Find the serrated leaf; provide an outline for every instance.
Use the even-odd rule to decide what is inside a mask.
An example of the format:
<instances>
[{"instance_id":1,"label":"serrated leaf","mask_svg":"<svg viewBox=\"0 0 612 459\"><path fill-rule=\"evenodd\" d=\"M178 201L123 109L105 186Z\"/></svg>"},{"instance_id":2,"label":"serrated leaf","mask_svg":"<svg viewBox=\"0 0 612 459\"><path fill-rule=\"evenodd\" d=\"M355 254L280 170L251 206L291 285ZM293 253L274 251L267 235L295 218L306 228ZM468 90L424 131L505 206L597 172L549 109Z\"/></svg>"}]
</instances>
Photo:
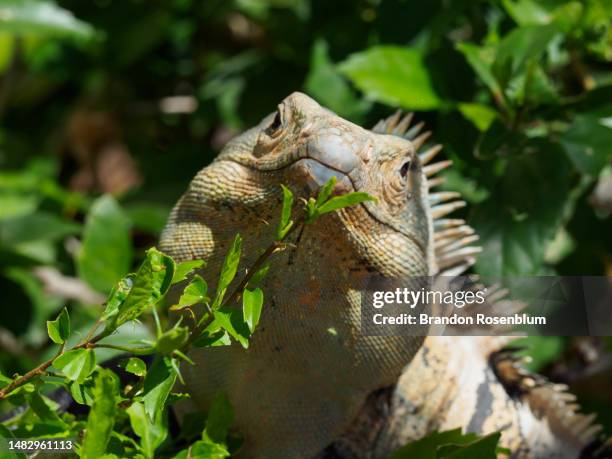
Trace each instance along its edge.
<instances>
[{"instance_id":1,"label":"serrated leaf","mask_svg":"<svg viewBox=\"0 0 612 459\"><path fill-rule=\"evenodd\" d=\"M173 459L224 459L231 456L230 454L225 446L200 440L191 445L188 449L183 450L174 456Z\"/></svg>"},{"instance_id":2,"label":"serrated leaf","mask_svg":"<svg viewBox=\"0 0 612 459\"><path fill-rule=\"evenodd\" d=\"M147 367L144 361L139 358L134 357L130 357L125 363L123 367L126 371L137 376L142 377L146 375L147 371Z\"/></svg>"},{"instance_id":3,"label":"serrated leaf","mask_svg":"<svg viewBox=\"0 0 612 459\"><path fill-rule=\"evenodd\" d=\"M150 419L156 419L163 411L166 400L176 380L177 376L171 365L169 358L165 357L157 360L148 371L145 379L142 398L146 412Z\"/></svg>"},{"instance_id":4,"label":"serrated leaf","mask_svg":"<svg viewBox=\"0 0 612 459\"><path fill-rule=\"evenodd\" d=\"M206 424L202 437L204 441L209 441L212 443L225 444L228 433L231 426L234 421L234 412L228 397L223 393L217 393L214 397L207 415Z\"/></svg>"},{"instance_id":5,"label":"serrated leaf","mask_svg":"<svg viewBox=\"0 0 612 459\"><path fill-rule=\"evenodd\" d=\"M236 235L233 242L226 255L222 266L216 292L215 298L212 305L213 309L218 308L222 303L227 287L230 285L236 274L241 255L242 239L240 235Z\"/></svg>"},{"instance_id":6,"label":"serrated leaf","mask_svg":"<svg viewBox=\"0 0 612 459\"><path fill-rule=\"evenodd\" d=\"M160 412L155 418L151 418L147 412L144 404L139 402L134 402L127 410L127 411L133 431L139 436L142 449L147 459L151 459L155 457L155 451L165 439L168 433L167 429L165 416Z\"/></svg>"},{"instance_id":7,"label":"serrated leaf","mask_svg":"<svg viewBox=\"0 0 612 459\"><path fill-rule=\"evenodd\" d=\"M244 319L248 326L252 334L259 321L263 304L263 291L259 288L257 288L253 290L245 289L243 293L243 313Z\"/></svg>"},{"instance_id":8,"label":"serrated leaf","mask_svg":"<svg viewBox=\"0 0 612 459\"><path fill-rule=\"evenodd\" d=\"M83 234L83 243L82 248L76 259L79 276L95 289L102 292L109 292L118 280L127 274L132 260L132 249L130 233L130 221L117 203L111 196L105 195L96 200L88 213Z\"/></svg>"},{"instance_id":9,"label":"serrated leaf","mask_svg":"<svg viewBox=\"0 0 612 459\"><path fill-rule=\"evenodd\" d=\"M324 204L317 208L318 213L321 215L337 210L367 201L377 201L376 198L364 192L354 192L334 197L325 202Z\"/></svg>"},{"instance_id":10,"label":"serrated leaf","mask_svg":"<svg viewBox=\"0 0 612 459\"><path fill-rule=\"evenodd\" d=\"M137 318L148 308L160 301L170 287L174 272L174 263L171 257L166 255L154 248L150 248L146 253L146 257L134 277L133 285L124 301L120 305L116 315L112 317L110 326L116 328L124 323Z\"/></svg>"},{"instance_id":11,"label":"serrated leaf","mask_svg":"<svg viewBox=\"0 0 612 459\"><path fill-rule=\"evenodd\" d=\"M186 279L189 274L195 270L202 267L204 264L204 260L192 260L181 262L176 264L174 275L172 281L172 285L182 281Z\"/></svg>"},{"instance_id":12,"label":"serrated leaf","mask_svg":"<svg viewBox=\"0 0 612 459\"><path fill-rule=\"evenodd\" d=\"M182 308L209 301L207 294L207 284L202 277L198 275L195 275L191 281L183 291L177 304L173 305L170 309L175 310L182 309Z\"/></svg>"},{"instance_id":13,"label":"serrated leaf","mask_svg":"<svg viewBox=\"0 0 612 459\"><path fill-rule=\"evenodd\" d=\"M369 99L408 109L423 110L430 110L439 107L441 102L434 88L430 74L425 64L424 56L419 50L415 49L396 46L375 46L364 51L350 55L347 60L339 64L338 69L347 76Z\"/></svg>"},{"instance_id":14,"label":"serrated leaf","mask_svg":"<svg viewBox=\"0 0 612 459\"><path fill-rule=\"evenodd\" d=\"M96 369L96 359L94 351L91 349L75 349L66 352L56 358L53 362L53 366L64 373L68 379L81 383Z\"/></svg>"},{"instance_id":15,"label":"serrated leaf","mask_svg":"<svg viewBox=\"0 0 612 459\"><path fill-rule=\"evenodd\" d=\"M291 228L294 223L290 220L294 197L292 192L287 188L283 184L281 186L283 193L283 199L281 215L279 223L277 230L277 240L282 240Z\"/></svg>"},{"instance_id":16,"label":"serrated leaf","mask_svg":"<svg viewBox=\"0 0 612 459\"><path fill-rule=\"evenodd\" d=\"M71 332L70 327L70 320L68 312L64 307L56 319L52 321L47 321L47 329L49 338L56 344L64 344L69 337Z\"/></svg>"},{"instance_id":17,"label":"serrated leaf","mask_svg":"<svg viewBox=\"0 0 612 459\"><path fill-rule=\"evenodd\" d=\"M116 375L111 371L107 369L101 369L94 379L94 384L92 392L94 401L88 416L83 442L80 453L81 457L85 459L96 459L102 456L106 452L106 448L110 439L117 413L117 403L119 395L119 385Z\"/></svg>"}]
</instances>

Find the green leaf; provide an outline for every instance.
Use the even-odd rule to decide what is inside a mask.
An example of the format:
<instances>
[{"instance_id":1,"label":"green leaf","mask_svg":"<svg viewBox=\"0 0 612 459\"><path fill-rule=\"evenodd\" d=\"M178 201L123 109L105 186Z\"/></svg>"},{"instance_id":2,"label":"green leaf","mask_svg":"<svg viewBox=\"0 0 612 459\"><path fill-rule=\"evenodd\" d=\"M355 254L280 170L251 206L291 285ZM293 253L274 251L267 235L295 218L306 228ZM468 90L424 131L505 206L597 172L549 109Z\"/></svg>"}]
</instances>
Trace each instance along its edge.
<instances>
[{"instance_id":1,"label":"green leaf","mask_svg":"<svg viewBox=\"0 0 612 459\"><path fill-rule=\"evenodd\" d=\"M503 93L499 83L493 73L492 68L495 57L495 49L492 47L482 47L469 43L458 43L457 48L464 56L474 71L480 79L500 101Z\"/></svg>"},{"instance_id":2,"label":"green leaf","mask_svg":"<svg viewBox=\"0 0 612 459\"><path fill-rule=\"evenodd\" d=\"M253 289L260 285L263 280L267 274L270 268L270 263L266 263L263 267L258 270L251 278L248 283L247 288L252 289Z\"/></svg>"},{"instance_id":3,"label":"green leaf","mask_svg":"<svg viewBox=\"0 0 612 459\"><path fill-rule=\"evenodd\" d=\"M222 266L218 284L214 301L212 307L214 309L218 308L222 302L227 288L235 277L240 259L241 255L242 239L240 235L236 235L232 244L226 255Z\"/></svg>"},{"instance_id":4,"label":"green leaf","mask_svg":"<svg viewBox=\"0 0 612 459\"><path fill-rule=\"evenodd\" d=\"M180 452L172 458L174 459L224 459L231 456L230 454L225 446L218 444L200 440L189 446L190 447Z\"/></svg>"},{"instance_id":5,"label":"green leaf","mask_svg":"<svg viewBox=\"0 0 612 459\"><path fill-rule=\"evenodd\" d=\"M53 321L47 321L47 328L48 334L50 338L54 343L58 344L62 344L66 342L69 337L71 332L70 327L70 320L68 312L66 308L63 308L57 318Z\"/></svg>"},{"instance_id":6,"label":"green leaf","mask_svg":"<svg viewBox=\"0 0 612 459\"><path fill-rule=\"evenodd\" d=\"M80 454L83 459L96 459L100 457L105 453L115 422L115 418L118 412L117 407L117 403L119 395L119 385L116 375L111 371L107 369L101 369L94 379L94 385L92 393L94 401L88 416L83 442Z\"/></svg>"},{"instance_id":7,"label":"green leaf","mask_svg":"<svg viewBox=\"0 0 612 459\"><path fill-rule=\"evenodd\" d=\"M457 446L470 443L477 439L477 435L470 433L462 435L461 428L451 430L442 432L434 432L418 440L412 442L398 449L389 456L389 459L410 459L414 458L425 459L437 459L442 457L437 454L438 450L444 445L453 444Z\"/></svg>"},{"instance_id":8,"label":"green leaf","mask_svg":"<svg viewBox=\"0 0 612 459\"><path fill-rule=\"evenodd\" d=\"M365 51L350 55L347 60L339 64L340 71L349 77L354 84L370 99L395 106L401 106L407 109L428 110L437 108L442 104L434 88L429 72L426 67L423 54L419 50L395 46L377 46L369 48Z\"/></svg>"},{"instance_id":9,"label":"green leaf","mask_svg":"<svg viewBox=\"0 0 612 459\"><path fill-rule=\"evenodd\" d=\"M184 280L185 280L190 273L204 265L204 260L189 260L191 261L186 261L176 264L174 275L172 280L172 284L175 284Z\"/></svg>"},{"instance_id":10,"label":"green leaf","mask_svg":"<svg viewBox=\"0 0 612 459\"><path fill-rule=\"evenodd\" d=\"M180 326L177 323L174 327L166 331L157 339L156 346L157 351L162 354L169 354L176 350L181 348L186 342L189 336L189 328Z\"/></svg>"},{"instance_id":11,"label":"green leaf","mask_svg":"<svg viewBox=\"0 0 612 459\"><path fill-rule=\"evenodd\" d=\"M243 293L243 313L244 319L248 326L252 334L259 321L263 304L263 291L259 288L257 288L253 290L245 289Z\"/></svg>"},{"instance_id":12,"label":"green leaf","mask_svg":"<svg viewBox=\"0 0 612 459\"><path fill-rule=\"evenodd\" d=\"M587 113L576 116L566 132L561 136L560 141L575 167L582 173L596 177L612 156L612 110L608 108L607 113L605 109L600 113Z\"/></svg>"},{"instance_id":13,"label":"green leaf","mask_svg":"<svg viewBox=\"0 0 612 459\"><path fill-rule=\"evenodd\" d=\"M2 424L0 424L0 438L4 439L4 441L0 442L3 449L3 459L27 459L27 455L14 451L10 450L6 447L7 445L7 440L15 439L15 437L11 431Z\"/></svg>"},{"instance_id":14,"label":"green leaf","mask_svg":"<svg viewBox=\"0 0 612 459\"><path fill-rule=\"evenodd\" d=\"M202 436L203 440L219 444L225 444L228 433L231 426L234 421L234 414L233 409L227 396L223 393L217 393L213 399L208 414L206 421L206 426Z\"/></svg>"},{"instance_id":15,"label":"green leaf","mask_svg":"<svg viewBox=\"0 0 612 459\"><path fill-rule=\"evenodd\" d=\"M475 103L458 103L458 109L465 118L473 123L476 128L482 132L486 131L497 117L497 112L487 105Z\"/></svg>"},{"instance_id":16,"label":"green leaf","mask_svg":"<svg viewBox=\"0 0 612 459\"><path fill-rule=\"evenodd\" d=\"M183 291L177 304L172 306L170 309L175 310L201 303L208 302L209 298L206 296L207 292L207 284L202 277L198 275L194 275L192 280Z\"/></svg>"},{"instance_id":17,"label":"green leaf","mask_svg":"<svg viewBox=\"0 0 612 459\"><path fill-rule=\"evenodd\" d=\"M83 21L76 19L70 11L60 7L53 2L38 0L3 0L0 4L0 30L7 30L22 35L33 35L46 37L50 36L69 37L84 39L91 38L94 34L94 28Z\"/></svg>"},{"instance_id":18,"label":"green leaf","mask_svg":"<svg viewBox=\"0 0 612 459\"><path fill-rule=\"evenodd\" d=\"M135 402L127 409L127 411L133 431L139 436L143 452L147 459L151 459L155 457L155 451L165 439L168 433L167 429L165 416L161 412L153 419L149 416L143 403Z\"/></svg>"},{"instance_id":19,"label":"green leaf","mask_svg":"<svg viewBox=\"0 0 612 459\"><path fill-rule=\"evenodd\" d=\"M146 376L147 371L147 367L144 361L138 358L134 357L130 357L125 363L123 367L126 371L140 377Z\"/></svg>"},{"instance_id":20,"label":"green leaf","mask_svg":"<svg viewBox=\"0 0 612 459\"><path fill-rule=\"evenodd\" d=\"M329 199L336 183L336 177L332 176L319 191L315 204L315 207L319 207Z\"/></svg>"},{"instance_id":21,"label":"green leaf","mask_svg":"<svg viewBox=\"0 0 612 459\"><path fill-rule=\"evenodd\" d=\"M96 367L96 357L94 351L91 349L74 349L76 350L71 350L57 357L53 362L53 366L64 373L68 379L81 383L93 372Z\"/></svg>"},{"instance_id":22,"label":"green leaf","mask_svg":"<svg viewBox=\"0 0 612 459\"><path fill-rule=\"evenodd\" d=\"M132 259L132 249L130 233L130 222L115 200L111 196L105 195L96 200L92 206L86 220L84 232L82 249L76 259L79 276L95 289L104 292L110 291L118 280L127 273L130 267Z\"/></svg>"},{"instance_id":23,"label":"green leaf","mask_svg":"<svg viewBox=\"0 0 612 459\"><path fill-rule=\"evenodd\" d=\"M112 317L111 327L117 327L128 321L138 318L146 309L160 301L170 287L174 272L174 263L171 257L166 255L154 248L150 248L146 253L146 257L134 277L133 285L124 301L120 305L116 315Z\"/></svg>"},{"instance_id":24,"label":"green leaf","mask_svg":"<svg viewBox=\"0 0 612 459\"><path fill-rule=\"evenodd\" d=\"M545 141L532 141L523 148L531 153L513 157L497 181L491 185L492 192L489 198L478 207L471 222L479 235L483 252L478 256L476 270L480 275L502 277L528 275L534 275L542 272L546 248L553 239L563 221L567 206L571 204L570 189L572 178L571 166L559 146Z\"/></svg>"},{"instance_id":25,"label":"green leaf","mask_svg":"<svg viewBox=\"0 0 612 459\"><path fill-rule=\"evenodd\" d=\"M495 60L493 64L493 72L498 80L504 88L510 83L510 80L525 72L529 62L539 59L549 44L559 33L558 27L552 25L545 25L541 26L526 26L514 29L507 35L503 39L498 45Z\"/></svg>"},{"instance_id":26,"label":"green leaf","mask_svg":"<svg viewBox=\"0 0 612 459\"><path fill-rule=\"evenodd\" d=\"M339 196L335 196L327 201L317 209L320 215L364 202L369 201L377 201L376 198L364 192L353 192Z\"/></svg>"},{"instance_id":27,"label":"green leaf","mask_svg":"<svg viewBox=\"0 0 612 459\"><path fill-rule=\"evenodd\" d=\"M144 382L143 394L142 398L145 410L150 419L154 419L162 413L168 396L176 380L177 376L171 365L170 358L166 357L156 360L148 372Z\"/></svg>"},{"instance_id":28,"label":"green leaf","mask_svg":"<svg viewBox=\"0 0 612 459\"><path fill-rule=\"evenodd\" d=\"M130 274L119 281L119 282L111 291L106 302L106 307L101 320L107 320L117 314L120 306L121 306L127 297L134 283L135 274Z\"/></svg>"},{"instance_id":29,"label":"green leaf","mask_svg":"<svg viewBox=\"0 0 612 459\"><path fill-rule=\"evenodd\" d=\"M328 108L340 116L344 118L355 120L361 119L370 107L371 103L364 100L359 100L354 91L340 74L329 58L328 45L326 41L322 39L317 39L312 48L310 64L310 69L305 81L304 86L306 92L314 98L322 105Z\"/></svg>"},{"instance_id":30,"label":"green leaf","mask_svg":"<svg viewBox=\"0 0 612 459\"><path fill-rule=\"evenodd\" d=\"M83 405L87 405L92 406L94 399L93 389L94 385L94 381L90 378L85 381L84 383L72 382L69 387L71 395L76 402Z\"/></svg>"},{"instance_id":31,"label":"green leaf","mask_svg":"<svg viewBox=\"0 0 612 459\"><path fill-rule=\"evenodd\" d=\"M293 221L290 220L294 197L292 192L282 184L281 186L283 193L283 200L282 207L281 216L277 230L277 240L282 240L286 235L293 225Z\"/></svg>"},{"instance_id":32,"label":"green leaf","mask_svg":"<svg viewBox=\"0 0 612 459\"><path fill-rule=\"evenodd\" d=\"M453 444L440 446L437 451L437 457L445 459L498 459L497 448L501 434L496 432L476 440L464 445L459 445Z\"/></svg>"},{"instance_id":33,"label":"green leaf","mask_svg":"<svg viewBox=\"0 0 612 459\"><path fill-rule=\"evenodd\" d=\"M229 333L223 329L222 330L219 325L214 331L209 328L203 332L201 336L196 339L192 344L196 347L208 347L227 346L231 345L231 339Z\"/></svg>"},{"instance_id":34,"label":"green leaf","mask_svg":"<svg viewBox=\"0 0 612 459\"><path fill-rule=\"evenodd\" d=\"M242 311L234 308L224 307L215 311L215 320L206 328L210 332L215 332L220 328L226 330L232 338L233 338L241 344L243 348L247 349L249 345L248 339L251 333L248 326L243 319Z\"/></svg>"}]
</instances>

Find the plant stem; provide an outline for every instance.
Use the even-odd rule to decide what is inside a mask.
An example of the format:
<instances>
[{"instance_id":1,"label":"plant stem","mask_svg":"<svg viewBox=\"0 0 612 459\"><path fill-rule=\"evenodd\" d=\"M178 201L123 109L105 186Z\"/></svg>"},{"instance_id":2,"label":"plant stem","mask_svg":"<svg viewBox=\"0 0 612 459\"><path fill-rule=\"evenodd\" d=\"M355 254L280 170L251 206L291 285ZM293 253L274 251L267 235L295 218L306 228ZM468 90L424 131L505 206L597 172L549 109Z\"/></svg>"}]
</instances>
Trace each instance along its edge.
<instances>
[{"instance_id":1,"label":"plant stem","mask_svg":"<svg viewBox=\"0 0 612 459\"><path fill-rule=\"evenodd\" d=\"M45 373L46 369L52 365L54 360L61 355L67 352L62 344L59 352L55 356L29 371L25 374L17 378L0 390L0 400L2 400L8 396L11 392L27 383L34 378L39 376ZM91 348L100 340L107 336L106 332L102 332L94 337L74 346L70 350L75 350L85 348Z\"/></svg>"}]
</instances>

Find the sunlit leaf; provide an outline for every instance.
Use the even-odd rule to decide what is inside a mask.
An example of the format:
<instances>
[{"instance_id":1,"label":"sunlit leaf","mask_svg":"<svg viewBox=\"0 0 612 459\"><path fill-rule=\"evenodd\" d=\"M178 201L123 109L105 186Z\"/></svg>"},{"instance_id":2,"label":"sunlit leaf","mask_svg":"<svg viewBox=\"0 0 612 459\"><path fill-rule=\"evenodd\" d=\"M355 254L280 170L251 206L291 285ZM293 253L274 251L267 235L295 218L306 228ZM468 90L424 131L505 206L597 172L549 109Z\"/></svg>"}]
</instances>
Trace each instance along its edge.
<instances>
[{"instance_id":1,"label":"sunlit leaf","mask_svg":"<svg viewBox=\"0 0 612 459\"><path fill-rule=\"evenodd\" d=\"M117 413L117 400L119 396L119 386L117 376L111 371L107 369L101 369L94 379L94 386L92 391L93 399L94 400L88 417L80 456L87 459L93 459L101 457L106 452L106 448L111 436Z\"/></svg>"},{"instance_id":2,"label":"sunlit leaf","mask_svg":"<svg viewBox=\"0 0 612 459\"><path fill-rule=\"evenodd\" d=\"M62 344L66 342L70 335L70 320L68 312L64 307L56 319L52 321L47 321L47 328L48 334L50 338L54 343L58 344Z\"/></svg>"},{"instance_id":3,"label":"sunlit leaf","mask_svg":"<svg viewBox=\"0 0 612 459\"><path fill-rule=\"evenodd\" d=\"M259 321L263 304L263 291L259 288L257 288L253 290L245 289L243 293L243 313L244 319L248 326L252 334Z\"/></svg>"},{"instance_id":4,"label":"sunlit leaf","mask_svg":"<svg viewBox=\"0 0 612 459\"><path fill-rule=\"evenodd\" d=\"M160 414L154 418L151 418L146 411L144 403L134 402L127 410L127 411L133 431L140 437L140 442L144 453L147 459L151 459L155 457L155 451L162 443L168 434L165 417Z\"/></svg>"},{"instance_id":5,"label":"sunlit leaf","mask_svg":"<svg viewBox=\"0 0 612 459\"><path fill-rule=\"evenodd\" d=\"M236 235L225 257L221 270L214 301L212 306L214 310L221 305L227 288L235 277L240 259L241 255L242 239L240 235Z\"/></svg>"},{"instance_id":6,"label":"sunlit leaf","mask_svg":"<svg viewBox=\"0 0 612 459\"><path fill-rule=\"evenodd\" d=\"M350 55L347 60L339 64L340 71L349 77L353 82L369 99L408 109L427 110L438 108L441 102L435 90L422 53L416 49L393 46L375 46L364 51Z\"/></svg>"},{"instance_id":7,"label":"sunlit leaf","mask_svg":"<svg viewBox=\"0 0 612 459\"><path fill-rule=\"evenodd\" d=\"M82 383L94 370L96 366L96 359L94 351L91 349L77 349L68 351L56 358L53 362L53 366L64 373L68 379Z\"/></svg>"},{"instance_id":8,"label":"sunlit leaf","mask_svg":"<svg viewBox=\"0 0 612 459\"><path fill-rule=\"evenodd\" d=\"M207 294L207 284L202 277L198 275L194 275L191 281L183 291L177 304L171 307L172 310L182 309L182 308L209 301Z\"/></svg>"}]
</instances>

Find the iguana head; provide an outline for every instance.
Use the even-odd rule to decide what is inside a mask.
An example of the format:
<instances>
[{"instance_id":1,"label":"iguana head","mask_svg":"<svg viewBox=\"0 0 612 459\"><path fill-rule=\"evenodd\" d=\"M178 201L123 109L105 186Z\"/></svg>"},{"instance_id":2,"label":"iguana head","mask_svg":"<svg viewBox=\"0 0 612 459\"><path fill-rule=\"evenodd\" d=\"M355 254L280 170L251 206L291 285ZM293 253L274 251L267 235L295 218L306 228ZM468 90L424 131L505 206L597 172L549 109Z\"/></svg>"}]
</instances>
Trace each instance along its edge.
<instances>
[{"instance_id":1,"label":"iguana head","mask_svg":"<svg viewBox=\"0 0 612 459\"><path fill-rule=\"evenodd\" d=\"M281 183L291 187L304 197L312 195L333 176L337 177L336 193L363 191L377 197L377 202L367 202L357 207L344 210L341 219L345 230L352 234L352 240L368 240L367 244L375 245L372 239L380 236L372 232L379 228L385 235L380 255L387 255L388 248L394 248L394 254L404 266L394 266L391 271L414 275L428 275L427 262L430 258L432 225L428 210L426 181L419 157L412 142L400 136L372 132L343 119L302 93L293 93L282 101L275 112L265 117L259 125L233 140L225 148L217 160L235 162L248 168L259 182L265 174L265 183L278 187ZM389 268L388 263L371 260L377 268ZM400 253L407 251L419 256L402 259Z\"/></svg>"}]
</instances>

